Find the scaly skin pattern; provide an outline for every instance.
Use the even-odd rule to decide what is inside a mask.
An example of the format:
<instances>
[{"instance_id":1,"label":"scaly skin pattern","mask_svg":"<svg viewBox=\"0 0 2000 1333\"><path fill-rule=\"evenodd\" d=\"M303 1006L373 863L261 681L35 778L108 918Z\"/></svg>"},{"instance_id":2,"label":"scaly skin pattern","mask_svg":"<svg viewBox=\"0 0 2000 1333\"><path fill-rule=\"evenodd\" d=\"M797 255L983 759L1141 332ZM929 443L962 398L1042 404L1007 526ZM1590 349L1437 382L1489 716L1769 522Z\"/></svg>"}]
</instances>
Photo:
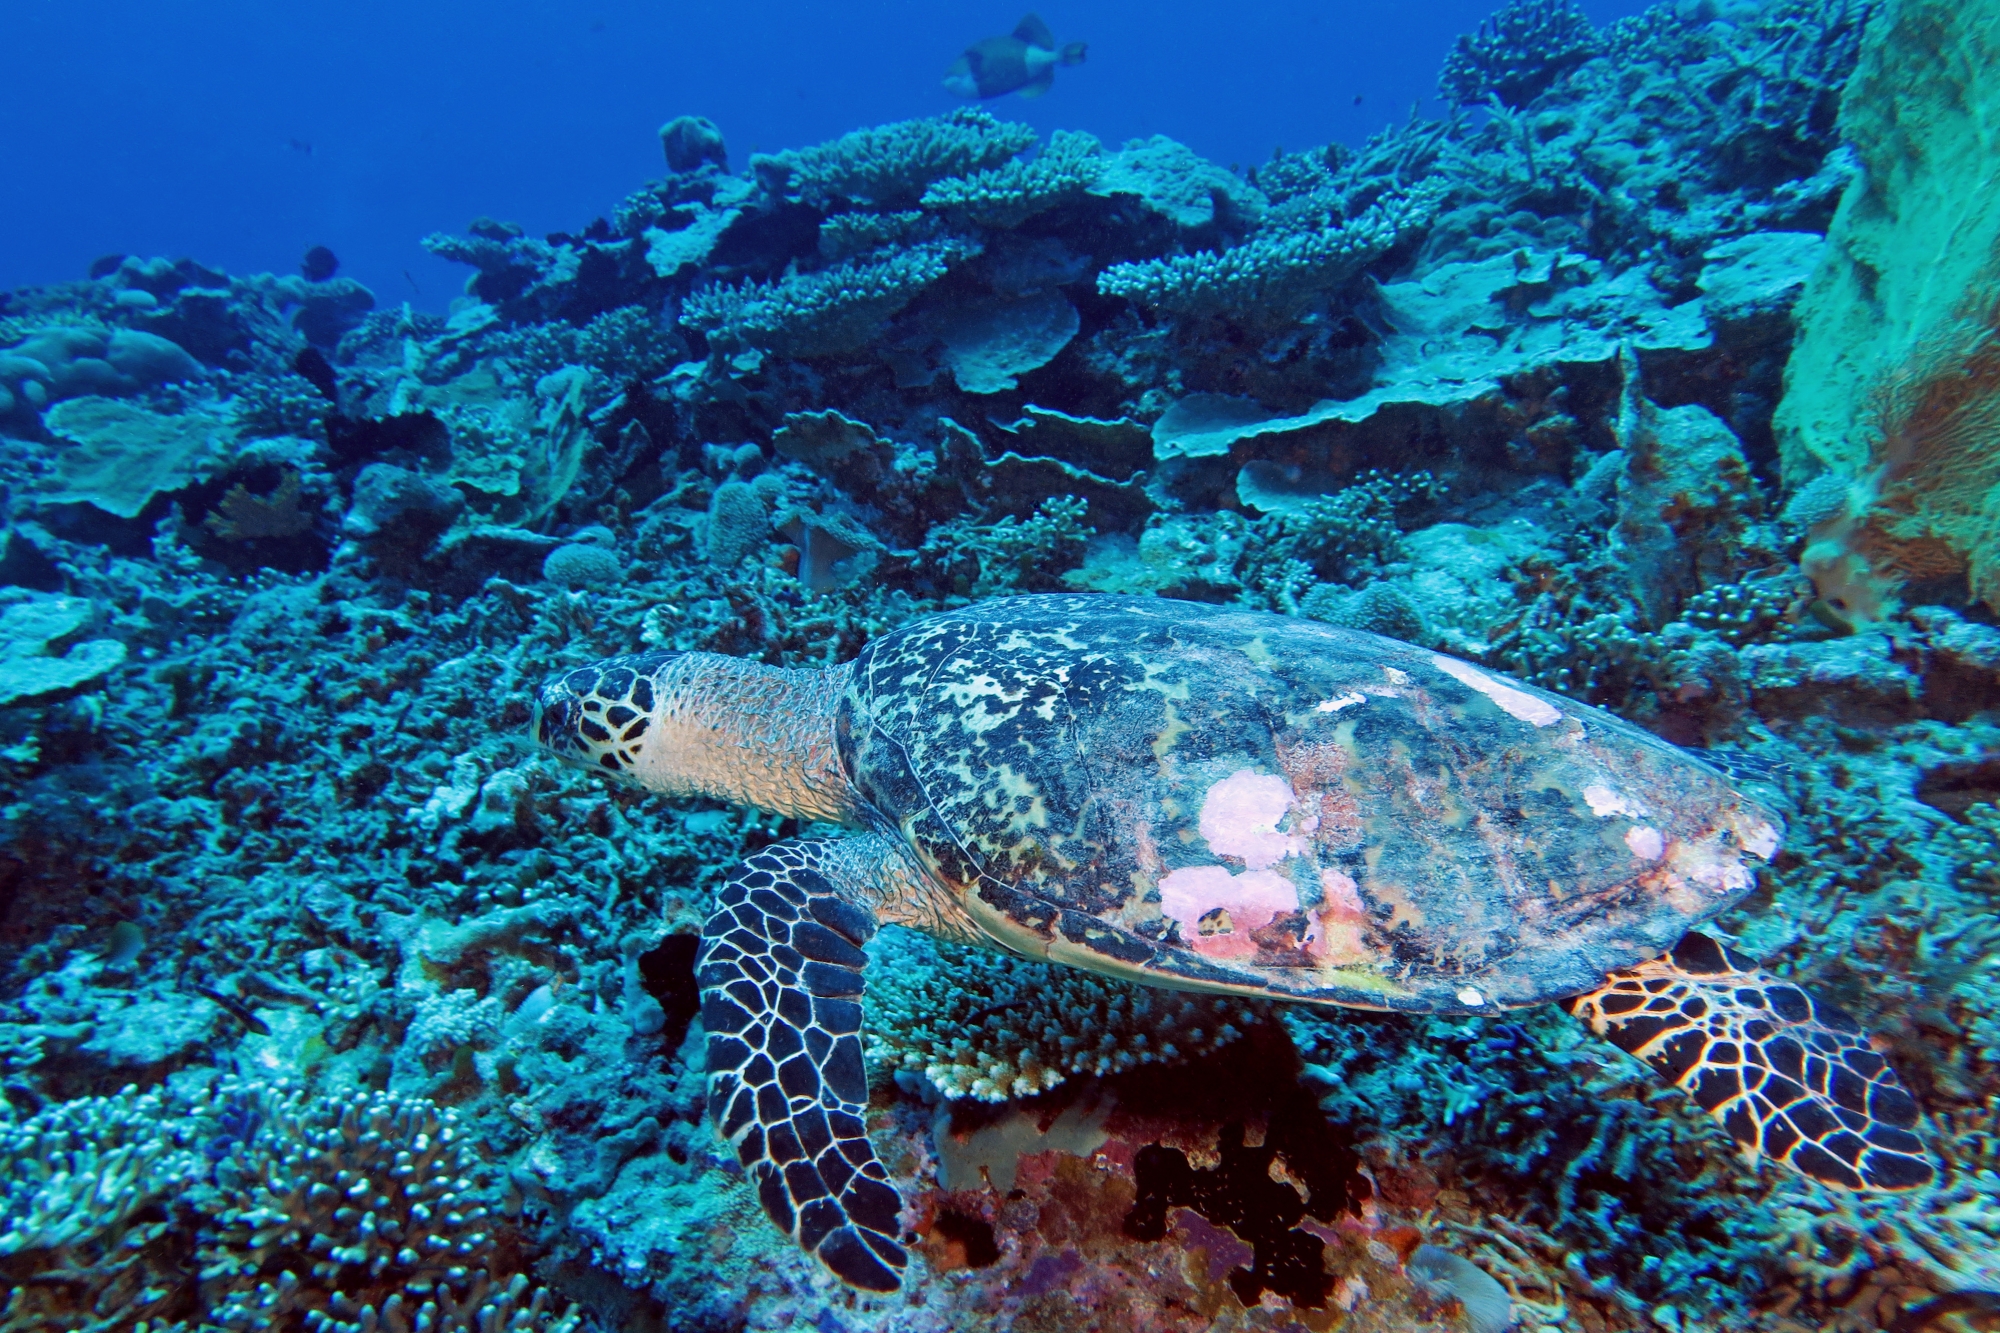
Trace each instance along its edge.
<instances>
[{"instance_id":1,"label":"scaly skin pattern","mask_svg":"<svg viewBox=\"0 0 2000 1333\"><path fill-rule=\"evenodd\" d=\"M1564 1003L1598 1035L1645 1061L1722 1123L1752 1162L1766 1155L1826 1184L1850 1189L1907 1190L1930 1183L1936 1173L1916 1133L1919 1108L1852 1018L1824 1000L1760 971L1753 961L1697 933L1689 933L1668 956L1614 973L1600 990Z\"/></svg>"},{"instance_id":2,"label":"scaly skin pattern","mask_svg":"<svg viewBox=\"0 0 2000 1333\"><path fill-rule=\"evenodd\" d=\"M845 666L826 671L777 669L714 654L663 651L613 658L571 670L546 683L538 693L530 730L540 744L565 759L664 794L709 796L810 819L850 822L855 814L851 791L833 753L831 717L845 682Z\"/></svg>"},{"instance_id":3,"label":"scaly skin pattern","mask_svg":"<svg viewBox=\"0 0 2000 1333\"><path fill-rule=\"evenodd\" d=\"M1663 954L1692 926L1742 898L1782 837L1779 821L1694 757L1613 716L1412 645L1305 620L1160 599L1046 596L988 602L920 620L868 645L856 662L839 715L839 757L863 804L899 833L993 938L1023 953L1165 984L1389 1010L1478 1013L1588 992L1611 972Z\"/></svg>"},{"instance_id":4,"label":"scaly skin pattern","mask_svg":"<svg viewBox=\"0 0 2000 1333\"><path fill-rule=\"evenodd\" d=\"M908 1256L898 1239L900 1201L865 1134L867 1083L860 1040L863 949L877 927L869 914L844 900L825 873L840 856L835 842L781 843L750 856L719 896L717 910L706 923L697 962L707 1049L709 1111L721 1134L732 1144L771 1219L848 1283L867 1290L894 1291Z\"/></svg>"}]
</instances>

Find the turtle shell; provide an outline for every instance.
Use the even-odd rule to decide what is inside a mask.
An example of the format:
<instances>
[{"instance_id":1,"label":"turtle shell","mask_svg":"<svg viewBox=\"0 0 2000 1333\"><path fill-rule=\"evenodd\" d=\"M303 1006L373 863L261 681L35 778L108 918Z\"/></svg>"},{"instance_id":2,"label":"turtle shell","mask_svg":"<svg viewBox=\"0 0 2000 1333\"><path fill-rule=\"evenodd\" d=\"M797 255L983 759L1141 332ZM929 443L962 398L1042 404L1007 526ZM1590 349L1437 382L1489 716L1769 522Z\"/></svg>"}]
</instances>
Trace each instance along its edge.
<instances>
[{"instance_id":1,"label":"turtle shell","mask_svg":"<svg viewBox=\"0 0 2000 1333\"><path fill-rule=\"evenodd\" d=\"M1781 838L1779 822L1694 756L1610 715L1418 646L1306 620L1154 598L1039 596L990 601L917 621L871 643L860 656L837 721L841 759L874 820L898 833L994 941L1025 954L1160 984L1408 1011L1477 1012L1575 994L1598 986L1608 972L1662 954L1692 926L1741 898L1754 883L1745 855L1768 859Z\"/></svg>"}]
</instances>

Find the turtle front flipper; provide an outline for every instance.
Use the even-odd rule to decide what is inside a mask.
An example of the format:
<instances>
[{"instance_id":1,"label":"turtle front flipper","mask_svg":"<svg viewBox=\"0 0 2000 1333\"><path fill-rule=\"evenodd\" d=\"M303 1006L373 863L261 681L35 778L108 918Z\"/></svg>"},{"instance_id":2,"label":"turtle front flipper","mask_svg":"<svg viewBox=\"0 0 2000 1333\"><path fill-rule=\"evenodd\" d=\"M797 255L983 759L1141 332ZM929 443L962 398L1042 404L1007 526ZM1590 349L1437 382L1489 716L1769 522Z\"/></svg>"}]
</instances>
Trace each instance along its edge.
<instances>
[{"instance_id":1,"label":"turtle front flipper","mask_svg":"<svg viewBox=\"0 0 2000 1333\"><path fill-rule=\"evenodd\" d=\"M865 1133L867 1088L861 1040L864 943L876 930L874 918L835 891L844 857L835 844L807 841L777 844L748 857L724 889L705 927L696 966L707 1038L708 1104L713 1121L735 1148L770 1218L844 1281L863 1290L895 1291L908 1255L897 1238L900 1200Z\"/></svg>"},{"instance_id":2,"label":"turtle front flipper","mask_svg":"<svg viewBox=\"0 0 2000 1333\"><path fill-rule=\"evenodd\" d=\"M1753 1162L1765 1154L1824 1184L1858 1190L1903 1191L1929 1184L1936 1176L1926 1149L1915 1132L1919 1107L1853 1019L1826 1001L1760 970L1754 962L1703 935L1691 932L1666 956L1612 974L1600 989L1562 1002L1597 1035L1641 1058L1720 1121Z\"/></svg>"}]
</instances>

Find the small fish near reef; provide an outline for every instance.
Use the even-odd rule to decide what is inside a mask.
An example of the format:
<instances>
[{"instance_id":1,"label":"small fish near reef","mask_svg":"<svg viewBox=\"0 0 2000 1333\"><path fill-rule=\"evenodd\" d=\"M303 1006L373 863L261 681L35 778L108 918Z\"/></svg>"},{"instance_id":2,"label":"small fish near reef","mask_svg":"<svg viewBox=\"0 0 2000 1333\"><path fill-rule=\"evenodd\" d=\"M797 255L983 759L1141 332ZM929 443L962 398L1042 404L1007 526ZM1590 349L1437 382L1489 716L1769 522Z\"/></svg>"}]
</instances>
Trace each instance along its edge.
<instances>
[{"instance_id":1,"label":"small fish near reef","mask_svg":"<svg viewBox=\"0 0 2000 1333\"><path fill-rule=\"evenodd\" d=\"M1018 92L1025 98L1038 98L1052 87L1055 68L1083 63L1087 44L1073 41L1058 47L1048 25L1032 12L1020 21L1012 35L987 37L969 47L950 69L942 82L951 93L967 99L986 100Z\"/></svg>"},{"instance_id":2,"label":"small fish near reef","mask_svg":"<svg viewBox=\"0 0 2000 1333\"><path fill-rule=\"evenodd\" d=\"M862 1041L863 946L881 922L1163 987L1396 1012L1483 1015L1559 1001L1601 1038L1639 1057L1723 1124L1742 1149L1834 1187L1897 1192L1933 1179L1916 1104L1852 1018L1694 929L1747 895L1784 836L1779 819L1712 765L1617 717L1410 643L1291 617L1157 598L1050 595L995 600L916 619L868 643L854 661L822 671L787 670L705 653L648 652L570 670L542 686L534 708L533 735L558 757L668 795L701 795L849 827L847 835L786 841L752 853L719 893L697 956L711 1111L776 1223L850 1285L893 1291L907 1262L897 1191L868 1138Z\"/></svg>"}]
</instances>

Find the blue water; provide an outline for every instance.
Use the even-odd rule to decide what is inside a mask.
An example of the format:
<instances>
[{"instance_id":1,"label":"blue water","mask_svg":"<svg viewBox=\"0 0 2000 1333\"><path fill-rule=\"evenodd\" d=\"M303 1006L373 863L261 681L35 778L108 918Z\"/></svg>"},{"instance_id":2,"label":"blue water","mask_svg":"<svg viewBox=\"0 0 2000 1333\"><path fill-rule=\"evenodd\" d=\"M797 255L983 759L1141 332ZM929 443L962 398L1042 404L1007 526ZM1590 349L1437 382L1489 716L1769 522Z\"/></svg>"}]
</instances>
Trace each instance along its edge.
<instances>
[{"instance_id":1,"label":"blue water","mask_svg":"<svg viewBox=\"0 0 2000 1333\"><path fill-rule=\"evenodd\" d=\"M813 144L862 125L941 112L956 104L939 80L961 49L983 36L1010 31L1022 11L1012 4L750 0L746 3L394 3L384 0L304 7L222 2L164 5L112 0L69 5L23 0L7 16L8 77L0 81L0 145L9 202L0 212L0 289L77 278L102 254L189 256L229 272L291 271L307 246L325 244L383 299L441 310L464 276L419 248L419 237L485 215L518 222L532 233L579 228L662 168L654 129L675 114L705 114L721 127L739 167L747 153ZM1089 42L1088 64L1062 73L1052 94L1036 102L1002 98L993 109L1043 129L1086 129L1109 143L1164 132L1224 165L1333 141L1359 143L1418 103L1435 116L1435 74L1455 35L1474 29L1493 7L1485 0L1390 5L1282 0L1233 5L1082 0L1040 10L1059 39ZM1595 0L1582 6L1599 26L1645 7L1633 0Z\"/></svg>"}]
</instances>

